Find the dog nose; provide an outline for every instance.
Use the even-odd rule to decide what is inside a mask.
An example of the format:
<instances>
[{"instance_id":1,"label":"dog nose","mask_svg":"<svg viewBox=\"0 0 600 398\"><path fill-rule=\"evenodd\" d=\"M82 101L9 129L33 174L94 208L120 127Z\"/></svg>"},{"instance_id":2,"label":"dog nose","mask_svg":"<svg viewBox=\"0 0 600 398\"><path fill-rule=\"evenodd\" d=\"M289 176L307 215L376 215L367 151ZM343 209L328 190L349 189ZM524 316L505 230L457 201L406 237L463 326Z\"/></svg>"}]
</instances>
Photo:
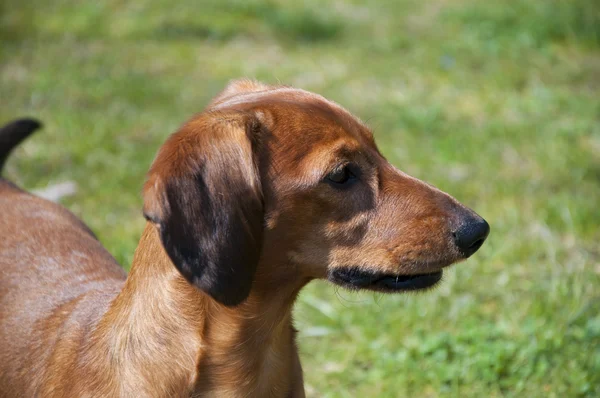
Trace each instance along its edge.
<instances>
[{"instance_id":1,"label":"dog nose","mask_svg":"<svg viewBox=\"0 0 600 398\"><path fill-rule=\"evenodd\" d=\"M481 217L476 216L476 218L472 218L470 217L468 221L463 223L457 230L453 232L455 243L464 256L468 258L478 250L484 242L488 235L490 230L489 224Z\"/></svg>"}]
</instances>

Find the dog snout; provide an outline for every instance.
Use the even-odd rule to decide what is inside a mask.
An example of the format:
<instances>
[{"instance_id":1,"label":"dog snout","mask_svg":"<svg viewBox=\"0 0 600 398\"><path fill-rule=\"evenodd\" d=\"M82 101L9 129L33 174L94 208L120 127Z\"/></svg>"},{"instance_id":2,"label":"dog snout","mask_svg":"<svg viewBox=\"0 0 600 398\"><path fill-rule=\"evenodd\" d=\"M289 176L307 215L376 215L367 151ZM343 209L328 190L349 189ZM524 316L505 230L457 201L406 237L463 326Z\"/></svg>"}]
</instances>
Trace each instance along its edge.
<instances>
[{"instance_id":1,"label":"dog snout","mask_svg":"<svg viewBox=\"0 0 600 398\"><path fill-rule=\"evenodd\" d=\"M482 245L488 236L490 229L489 224L481 217L473 213L470 213L463 217L459 225L452 233L456 245L461 253L467 258L476 252Z\"/></svg>"}]
</instances>

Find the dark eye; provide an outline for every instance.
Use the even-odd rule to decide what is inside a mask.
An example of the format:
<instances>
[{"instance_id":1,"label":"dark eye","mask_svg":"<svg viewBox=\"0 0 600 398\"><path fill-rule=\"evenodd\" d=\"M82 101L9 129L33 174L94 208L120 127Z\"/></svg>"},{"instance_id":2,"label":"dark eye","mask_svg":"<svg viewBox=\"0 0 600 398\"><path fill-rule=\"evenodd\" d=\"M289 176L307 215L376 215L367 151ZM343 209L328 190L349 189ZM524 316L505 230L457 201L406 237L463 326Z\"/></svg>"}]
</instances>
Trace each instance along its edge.
<instances>
[{"instance_id":1,"label":"dark eye","mask_svg":"<svg viewBox=\"0 0 600 398\"><path fill-rule=\"evenodd\" d=\"M329 174L328 174L326 179L336 184L344 184L356 178L356 176L352 173L347 165L336 168L336 169Z\"/></svg>"}]
</instances>

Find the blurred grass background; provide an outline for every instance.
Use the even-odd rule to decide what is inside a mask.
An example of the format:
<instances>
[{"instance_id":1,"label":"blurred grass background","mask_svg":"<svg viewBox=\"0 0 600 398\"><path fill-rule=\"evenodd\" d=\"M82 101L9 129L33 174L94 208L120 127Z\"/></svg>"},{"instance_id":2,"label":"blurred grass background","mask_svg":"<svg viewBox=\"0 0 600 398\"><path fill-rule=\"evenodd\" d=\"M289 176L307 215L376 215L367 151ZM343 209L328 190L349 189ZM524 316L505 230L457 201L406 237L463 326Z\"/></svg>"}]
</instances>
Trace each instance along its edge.
<instances>
[{"instance_id":1,"label":"blurred grass background","mask_svg":"<svg viewBox=\"0 0 600 398\"><path fill-rule=\"evenodd\" d=\"M596 0L476 0L320 1L316 0L136 1L108 0L101 2L4 0L0 6L0 123L25 114L41 118L47 127L21 147L7 166L6 176L29 189L72 179L80 191L63 203L88 223L118 260L127 268L143 226L140 191L146 171L159 145L185 120L198 111L231 79L243 76L293 85L324 94L369 122L384 154L398 167L445 190L484 216L492 226L490 238L477 255L449 271L442 286L427 295L386 296L348 293L320 281L303 291L295 311L308 395L322 397L600 397L600 3Z\"/></svg>"}]
</instances>

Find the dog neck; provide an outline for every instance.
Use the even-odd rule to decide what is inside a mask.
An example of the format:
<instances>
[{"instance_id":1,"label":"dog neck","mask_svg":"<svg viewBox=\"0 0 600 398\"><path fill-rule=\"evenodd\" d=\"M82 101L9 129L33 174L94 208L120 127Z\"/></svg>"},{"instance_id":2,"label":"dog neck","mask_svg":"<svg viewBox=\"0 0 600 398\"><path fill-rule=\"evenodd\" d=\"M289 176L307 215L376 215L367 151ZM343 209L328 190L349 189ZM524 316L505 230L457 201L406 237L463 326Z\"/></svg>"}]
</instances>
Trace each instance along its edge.
<instances>
[{"instance_id":1,"label":"dog neck","mask_svg":"<svg viewBox=\"0 0 600 398\"><path fill-rule=\"evenodd\" d=\"M108 353L113 380L118 380L123 384L113 387L113 392L128 396L139 395L145 388L148 395L175 396L194 394L224 396L246 396L250 390L257 396L303 396L302 374L296 348L291 313L293 303L301 286L282 285L263 290L260 279L256 283L248 299L237 307L229 308L220 304L190 284L180 275L164 250L155 227L148 223L136 251L130 273L124 288L111 305L91 340L96 345L104 345L98 352Z\"/></svg>"}]
</instances>

